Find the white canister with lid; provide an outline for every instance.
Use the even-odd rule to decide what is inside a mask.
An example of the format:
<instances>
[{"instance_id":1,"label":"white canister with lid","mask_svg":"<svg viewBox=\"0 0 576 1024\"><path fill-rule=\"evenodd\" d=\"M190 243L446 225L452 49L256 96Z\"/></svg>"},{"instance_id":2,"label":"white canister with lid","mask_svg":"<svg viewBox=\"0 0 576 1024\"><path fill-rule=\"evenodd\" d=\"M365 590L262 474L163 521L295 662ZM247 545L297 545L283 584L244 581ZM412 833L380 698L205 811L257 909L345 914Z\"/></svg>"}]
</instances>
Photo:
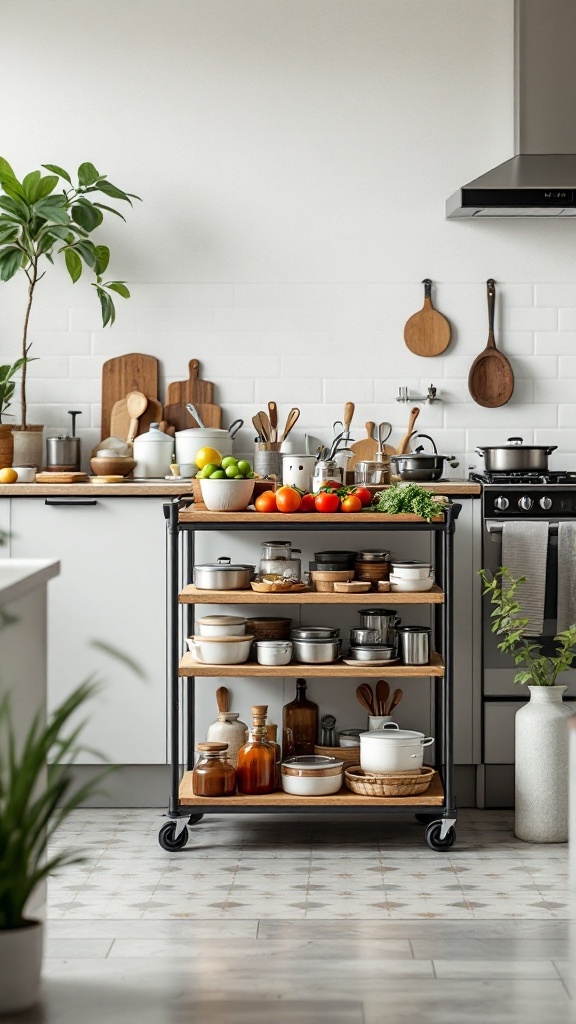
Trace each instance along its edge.
<instances>
[{"instance_id":1,"label":"white canister with lid","mask_svg":"<svg viewBox=\"0 0 576 1024\"><path fill-rule=\"evenodd\" d=\"M161 431L159 423L151 423L149 431L136 437L133 444L133 456L136 462L133 476L144 478L163 478L170 473L170 468L174 452L174 441L171 436Z\"/></svg>"},{"instance_id":2,"label":"white canister with lid","mask_svg":"<svg viewBox=\"0 0 576 1024\"><path fill-rule=\"evenodd\" d=\"M282 454L282 484L294 487L307 492L311 490L314 471L316 464L316 456L305 454Z\"/></svg>"},{"instance_id":3,"label":"white canister with lid","mask_svg":"<svg viewBox=\"0 0 576 1024\"><path fill-rule=\"evenodd\" d=\"M227 430L216 428L190 428L176 432L175 437L176 463L195 464L195 457L200 448L209 447L215 449L223 456L232 455L232 438Z\"/></svg>"},{"instance_id":4,"label":"white canister with lid","mask_svg":"<svg viewBox=\"0 0 576 1024\"><path fill-rule=\"evenodd\" d=\"M388 726L375 731L365 732L360 735L360 762L362 769L369 772L384 773L406 771L418 771L422 768L424 747L431 745L434 741L433 737L426 737L423 733L409 730L402 730Z\"/></svg>"}]
</instances>

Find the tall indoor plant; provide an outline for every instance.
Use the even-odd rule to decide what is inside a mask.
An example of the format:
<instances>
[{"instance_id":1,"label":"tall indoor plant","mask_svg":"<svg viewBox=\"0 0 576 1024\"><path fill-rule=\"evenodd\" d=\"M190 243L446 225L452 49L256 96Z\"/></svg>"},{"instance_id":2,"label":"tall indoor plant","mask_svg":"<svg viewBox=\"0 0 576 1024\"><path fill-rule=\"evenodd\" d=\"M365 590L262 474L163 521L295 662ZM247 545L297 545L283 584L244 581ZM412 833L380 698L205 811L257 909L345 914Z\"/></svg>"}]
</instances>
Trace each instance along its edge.
<instances>
[{"instance_id":1,"label":"tall indoor plant","mask_svg":"<svg viewBox=\"0 0 576 1024\"><path fill-rule=\"evenodd\" d=\"M48 853L48 841L73 810L80 806L99 786L107 767L85 786L75 788L69 767L81 749L78 741L83 725L71 725L70 720L96 692L97 685L90 681L80 686L55 710L46 725L39 714L34 718L19 749L15 736L8 694L0 703L0 1015L25 1009L37 1002L42 959L43 923L26 918L26 906L37 887L57 868L83 860L77 851L64 848L53 854ZM46 767L49 756L54 761Z\"/></svg>"},{"instance_id":2,"label":"tall indoor plant","mask_svg":"<svg viewBox=\"0 0 576 1024\"><path fill-rule=\"evenodd\" d=\"M40 170L32 171L19 180L8 162L0 156L0 253L0 280L7 281L20 272L27 277L27 296L22 335L22 359L26 360L30 350L28 336L31 310L37 286L45 273L44 262L54 264L56 257L62 257L73 283L80 279L84 263L94 275L93 284L101 304L103 326L112 325L115 319L114 294L129 298L130 292L123 281L103 279L111 256L108 246L94 244L90 236L101 224L107 211L125 219L120 212L101 200L110 198L131 203L133 198L139 198L115 186L89 162L82 163L78 169L76 185L66 170L54 164L41 165L50 173L43 176ZM31 428L27 421L27 365L24 361L21 376L21 426L14 435L17 452L14 457L22 464L40 464L42 452L41 427ZM41 432L33 441L26 433ZM25 437L27 444L22 455L19 450Z\"/></svg>"},{"instance_id":3,"label":"tall indoor plant","mask_svg":"<svg viewBox=\"0 0 576 1024\"><path fill-rule=\"evenodd\" d=\"M8 413L16 385L15 376L27 360L19 359L12 364L7 364L0 366L0 469L11 466L13 453L13 440L12 433L13 425L5 423L4 418Z\"/></svg>"},{"instance_id":4,"label":"tall indoor plant","mask_svg":"<svg viewBox=\"0 0 576 1024\"><path fill-rule=\"evenodd\" d=\"M561 673L569 669L576 653L576 624L555 635L556 655L543 655L542 645L525 636L528 619L523 617L516 591L526 581L526 577L514 578L506 567L502 567L490 580L483 569L480 574L484 584L484 594L489 595L492 605L492 632L504 638L498 645L501 652L512 656L518 669L514 682L528 685L531 701L519 709L515 719L515 829L517 837L532 842L566 842L568 835L568 739L567 718L571 712L562 704L562 696L567 687L557 682Z\"/></svg>"}]
</instances>

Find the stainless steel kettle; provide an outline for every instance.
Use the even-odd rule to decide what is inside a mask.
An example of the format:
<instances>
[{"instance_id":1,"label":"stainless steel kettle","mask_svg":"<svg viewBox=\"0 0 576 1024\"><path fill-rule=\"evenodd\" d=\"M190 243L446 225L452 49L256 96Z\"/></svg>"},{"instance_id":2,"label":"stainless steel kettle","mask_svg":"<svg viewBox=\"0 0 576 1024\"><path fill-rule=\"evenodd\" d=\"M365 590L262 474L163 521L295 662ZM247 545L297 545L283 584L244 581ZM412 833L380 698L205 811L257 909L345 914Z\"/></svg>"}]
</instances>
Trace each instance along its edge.
<instances>
[{"instance_id":1,"label":"stainless steel kettle","mask_svg":"<svg viewBox=\"0 0 576 1024\"><path fill-rule=\"evenodd\" d=\"M72 435L65 434L46 438L46 470L51 471L74 472L81 470L81 439L75 433L75 423L77 415L81 415L81 411L68 411L72 419Z\"/></svg>"}]
</instances>

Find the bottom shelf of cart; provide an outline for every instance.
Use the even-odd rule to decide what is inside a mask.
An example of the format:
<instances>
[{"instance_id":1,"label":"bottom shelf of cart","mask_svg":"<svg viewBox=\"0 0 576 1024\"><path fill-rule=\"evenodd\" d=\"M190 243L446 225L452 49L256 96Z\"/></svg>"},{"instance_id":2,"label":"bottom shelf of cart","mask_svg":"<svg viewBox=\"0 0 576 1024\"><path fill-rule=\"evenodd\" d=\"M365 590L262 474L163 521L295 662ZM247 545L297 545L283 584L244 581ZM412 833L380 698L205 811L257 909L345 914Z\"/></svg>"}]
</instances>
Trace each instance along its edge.
<instances>
[{"instance_id":1,"label":"bottom shelf of cart","mask_svg":"<svg viewBox=\"0 0 576 1024\"><path fill-rule=\"evenodd\" d=\"M421 795L402 797L378 797L360 796L343 787L337 794L321 797L303 797L291 795L281 791L259 796L236 795L229 797L208 798L195 795L192 788L192 771L187 771L181 780L179 794L179 802L181 806L193 806L195 810L204 812L214 809L225 809L230 812L236 809L240 812L249 809L255 812L269 808L281 810L297 807L311 809L323 807L339 807L345 809L405 808L442 807L444 803L444 792L439 774L435 775L428 790Z\"/></svg>"}]
</instances>

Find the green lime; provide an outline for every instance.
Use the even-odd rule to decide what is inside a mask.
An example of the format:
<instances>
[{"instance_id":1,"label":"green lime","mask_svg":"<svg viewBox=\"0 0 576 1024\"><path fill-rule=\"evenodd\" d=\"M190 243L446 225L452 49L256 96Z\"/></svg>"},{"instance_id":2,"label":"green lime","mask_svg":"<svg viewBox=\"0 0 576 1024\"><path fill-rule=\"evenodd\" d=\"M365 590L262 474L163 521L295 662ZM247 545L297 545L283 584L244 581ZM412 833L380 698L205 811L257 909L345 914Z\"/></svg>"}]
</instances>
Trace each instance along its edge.
<instances>
[{"instance_id":1,"label":"green lime","mask_svg":"<svg viewBox=\"0 0 576 1024\"><path fill-rule=\"evenodd\" d=\"M222 459L221 466L224 470L231 466L237 466L237 461L233 456L228 456Z\"/></svg>"},{"instance_id":2,"label":"green lime","mask_svg":"<svg viewBox=\"0 0 576 1024\"><path fill-rule=\"evenodd\" d=\"M219 467L215 464L209 462L201 471L202 478L209 478L213 473L217 471Z\"/></svg>"},{"instance_id":3,"label":"green lime","mask_svg":"<svg viewBox=\"0 0 576 1024\"><path fill-rule=\"evenodd\" d=\"M238 475L238 471L236 465L230 465L225 468L225 472L227 477L233 479Z\"/></svg>"},{"instance_id":4,"label":"green lime","mask_svg":"<svg viewBox=\"0 0 576 1024\"><path fill-rule=\"evenodd\" d=\"M246 460L241 460L237 464L239 469L243 475L247 476L248 473L252 472L252 467L250 463Z\"/></svg>"},{"instance_id":5,"label":"green lime","mask_svg":"<svg viewBox=\"0 0 576 1024\"><path fill-rule=\"evenodd\" d=\"M225 479L226 475L225 471L220 469L216 469L215 471L211 473L209 478L212 479Z\"/></svg>"}]
</instances>

